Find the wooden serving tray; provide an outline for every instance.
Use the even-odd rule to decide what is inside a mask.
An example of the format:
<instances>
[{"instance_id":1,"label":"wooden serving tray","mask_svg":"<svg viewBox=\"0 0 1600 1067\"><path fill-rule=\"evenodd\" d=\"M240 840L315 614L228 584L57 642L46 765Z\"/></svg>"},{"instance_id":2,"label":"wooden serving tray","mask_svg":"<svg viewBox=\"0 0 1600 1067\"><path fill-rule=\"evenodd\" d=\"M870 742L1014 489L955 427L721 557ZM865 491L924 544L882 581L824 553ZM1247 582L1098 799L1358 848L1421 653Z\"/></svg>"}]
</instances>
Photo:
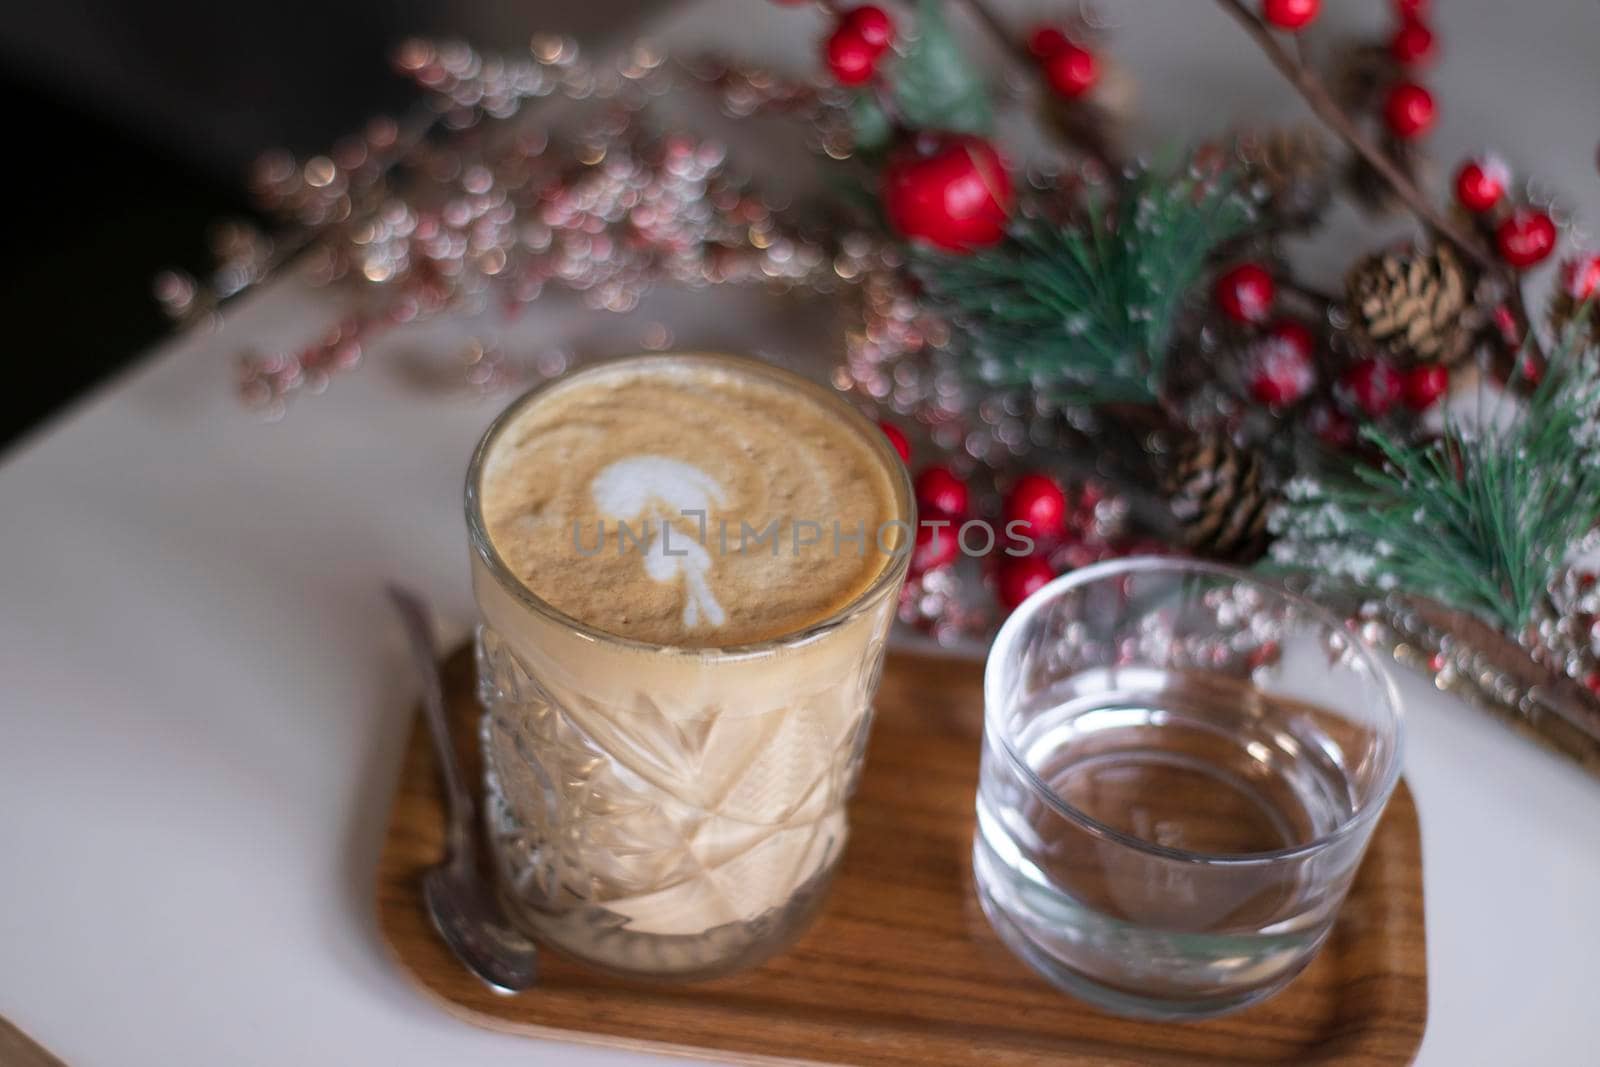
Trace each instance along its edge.
<instances>
[{"instance_id":1,"label":"wooden serving tray","mask_svg":"<svg viewBox=\"0 0 1600 1067\"><path fill-rule=\"evenodd\" d=\"M1403 781L1396 790L1334 931L1318 959L1281 994L1235 1015L1199 1023L1151 1023L1110 1017L1058 992L1011 955L989 928L975 898L970 869L982 703L979 665L891 654L884 676L865 768L850 814L853 835L819 919L791 949L753 971L696 985L655 984L611 977L547 952L538 988L512 998L493 993L456 963L430 925L418 892L421 872L442 857L442 799L427 733L419 716L412 732L378 872L379 926L394 954L423 990L453 1014L478 1025L533 1036L746 1063L882 1064L909 1067L1010 1064L1153 1065L1325 1063L1408 1064L1422 1039L1427 1007L1419 832L1415 806ZM477 751L472 659L464 650L450 657L444 673L458 746L476 775Z\"/></svg>"}]
</instances>

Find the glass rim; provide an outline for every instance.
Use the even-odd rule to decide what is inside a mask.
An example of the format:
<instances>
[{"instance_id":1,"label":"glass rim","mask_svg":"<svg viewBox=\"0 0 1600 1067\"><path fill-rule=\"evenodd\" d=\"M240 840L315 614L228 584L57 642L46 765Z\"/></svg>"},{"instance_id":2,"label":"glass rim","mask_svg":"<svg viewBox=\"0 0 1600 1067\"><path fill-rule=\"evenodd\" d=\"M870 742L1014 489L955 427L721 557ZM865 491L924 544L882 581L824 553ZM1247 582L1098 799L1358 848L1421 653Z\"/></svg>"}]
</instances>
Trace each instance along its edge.
<instances>
[{"instance_id":1,"label":"glass rim","mask_svg":"<svg viewBox=\"0 0 1600 1067\"><path fill-rule=\"evenodd\" d=\"M1357 656L1363 660L1378 685L1393 729L1386 747L1387 762L1368 802L1328 831L1303 844L1266 851L1246 853L1207 853L1157 844L1109 826L1061 798L1024 762L1009 738L996 729L999 745L1010 763L1052 810L1094 835L1143 853L1173 860L1217 866L1261 866L1284 862L1323 852L1369 827L1384 811L1401 775L1405 731L1401 703L1393 675L1379 656L1345 628L1344 622L1332 611L1270 579L1238 567L1203 560L1149 555L1124 557L1093 564L1059 576L1027 599L1002 625L986 659L983 688L985 733L989 730L991 709L999 708L1000 655L1038 612L1066 591L1115 576L1162 571L1213 576L1241 582L1288 603L1330 629L1345 634Z\"/></svg>"},{"instance_id":2,"label":"glass rim","mask_svg":"<svg viewBox=\"0 0 1600 1067\"><path fill-rule=\"evenodd\" d=\"M474 553L501 587L527 609L594 642L654 654L725 660L756 656L805 644L832 632L871 609L886 592L901 583L911 563L911 538L907 535L907 551L890 554L889 561L863 590L833 613L806 626L758 642L719 646L686 646L642 641L617 635L577 619L544 600L515 575L494 546L482 515L480 484L484 466L500 434L531 404L584 378L602 375L627 365L691 363L718 367L739 374L760 377L800 392L833 411L864 440L888 470L897 513L913 532L917 522L915 499L909 470L885 434L831 388L753 357L711 352L650 352L598 359L534 386L514 398L490 423L475 446L467 469L464 502L469 537Z\"/></svg>"}]
</instances>

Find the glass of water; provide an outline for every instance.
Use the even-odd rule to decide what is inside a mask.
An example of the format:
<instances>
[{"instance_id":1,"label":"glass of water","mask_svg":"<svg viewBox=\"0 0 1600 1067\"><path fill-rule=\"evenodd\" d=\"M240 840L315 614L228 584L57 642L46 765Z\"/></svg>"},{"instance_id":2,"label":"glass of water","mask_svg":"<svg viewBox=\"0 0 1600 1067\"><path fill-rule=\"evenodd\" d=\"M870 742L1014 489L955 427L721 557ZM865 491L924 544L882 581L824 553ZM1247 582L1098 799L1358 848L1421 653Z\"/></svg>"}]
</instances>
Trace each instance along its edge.
<instances>
[{"instance_id":1,"label":"glass of water","mask_svg":"<svg viewBox=\"0 0 1600 1067\"><path fill-rule=\"evenodd\" d=\"M1134 557L1077 570L1045 587L1007 619L990 653L985 678L986 709L973 867L983 910L1005 943L1058 987L1111 1012L1150 1018L1198 1018L1231 1011L1274 994L1304 968L1325 940L1400 771L1401 731L1398 698L1383 665L1330 612L1241 570L1189 560Z\"/></svg>"}]
</instances>

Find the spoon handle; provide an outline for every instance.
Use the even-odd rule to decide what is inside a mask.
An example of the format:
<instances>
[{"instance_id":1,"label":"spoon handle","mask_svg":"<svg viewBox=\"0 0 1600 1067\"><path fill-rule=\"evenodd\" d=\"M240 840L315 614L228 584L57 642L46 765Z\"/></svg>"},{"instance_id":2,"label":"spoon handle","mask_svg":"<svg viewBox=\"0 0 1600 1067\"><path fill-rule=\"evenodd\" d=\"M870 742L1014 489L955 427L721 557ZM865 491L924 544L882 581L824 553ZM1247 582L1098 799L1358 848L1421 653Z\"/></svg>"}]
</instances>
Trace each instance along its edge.
<instances>
[{"instance_id":1,"label":"spoon handle","mask_svg":"<svg viewBox=\"0 0 1600 1067\"><path fill-rule=\"evenodd\" d=\"M423 684L423 704L426 720L434 745L447 796L449 832L454 855L469 832L473 816L472 800L465 784L457 753L450 733L429 610L417 595L395 584L389 584L387 591L405 627L416 667Z\"/></svg>"}]
</instances>

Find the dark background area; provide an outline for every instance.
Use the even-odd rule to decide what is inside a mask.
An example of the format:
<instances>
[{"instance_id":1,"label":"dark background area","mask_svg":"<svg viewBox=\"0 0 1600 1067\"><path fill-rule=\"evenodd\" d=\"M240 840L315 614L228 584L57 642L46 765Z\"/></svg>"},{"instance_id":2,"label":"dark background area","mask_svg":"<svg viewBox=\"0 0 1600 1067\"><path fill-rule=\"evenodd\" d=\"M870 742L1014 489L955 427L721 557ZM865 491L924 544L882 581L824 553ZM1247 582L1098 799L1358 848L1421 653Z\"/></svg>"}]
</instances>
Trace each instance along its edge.
<instances>
[{"instance_id":1,"label":"dark background area","mask_svg":"<svg viewBox=\"0 0 1600 1067\"><path fill-rule=\"evenodd\" d=\"M663 3L615 2L434 3L366 1L241 5L161 0L136 5L103 0L60 0L48 4L12 6L0 24L0 89L8 106L6 249L0 261L0 316L10 336L11 387L0 391L0 449L167 335L169 327L151 294L151 278L163 267L205 268L207 227L220 217L250 213L244 180L250 161L268 147L283 146L301 154L317 153L376 114L401 110L411 94L387 64L392 45L412 34L462 36L481 47L513 50L538 31L572 32L588 45L625 30Z\"/></svg>"}]
</instances>

